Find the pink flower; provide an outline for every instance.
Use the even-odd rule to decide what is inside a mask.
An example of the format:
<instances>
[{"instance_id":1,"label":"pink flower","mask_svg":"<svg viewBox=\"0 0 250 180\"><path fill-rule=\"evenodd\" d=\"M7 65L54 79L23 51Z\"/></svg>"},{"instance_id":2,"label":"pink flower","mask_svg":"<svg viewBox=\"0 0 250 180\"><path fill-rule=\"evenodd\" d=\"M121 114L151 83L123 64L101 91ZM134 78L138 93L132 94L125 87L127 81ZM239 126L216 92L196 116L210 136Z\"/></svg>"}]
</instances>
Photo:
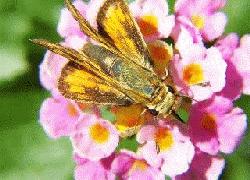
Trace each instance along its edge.
<instances>
[{"instance_id":1,"label":"pink flower","mask_svg":"<svg viewBox=\"0 0 250 180\"><path fill-rule=\"evenodd\" d=\"M167 122L160 121L158 126L147 125L142 128L137 135L137 141L143 146L138 150L148 163L154 167L160 168L163 173L167 175L172 177L187 171L192 160L194 153L194 148L188 136L185 134L184 129L181 124L168 121L164 120Z\"/></svg>"},{"instance_id":2,"label":"pink flower","mask_svg":"<svg viewBox=\"0 0 250 180\"><path fill-rule=\"evenodd\" d=\"M202 100L207 99L212 96L213 93L221 91L225 85L225 78L226 64L221 54L217 48L213 47L207 49L203 46L199 44L192 42L192 38L189 33L186 29L182 28L180 34L176 43L176 47L179 51L180 56L177 54L172 62L170 71L173 78L175 84L180 92L189 96L193 98L198 101Z\"/></svg>"},{"instance_id":3,"label":"pink flower","mask_svg":"<svg viewBox=\"0 0 250 180\"><path fill-rule=\"evenodd\" d=\"M80 37L76 35L71 35L73 36L70 36L66 38L65 37L65 41L64 45L71 48L78 50L81 50L86 43L87 41L88 43L88 38L86 36Z\"/></svg>"},{"instance_id":4,"label":"pink flower","mask_svg":"<svg viewBox=\"0 0 250 180\"><path fill-rule=\"evenodd\" d=\"M239 39L237 35L233 33L220 40L215 44L219 48L223 55L226 60L228 67L227 66L226 79L226 84L220 95L231 99L234 100L240 97L241 93L248 94L250 94L250 65L249 61L250 55L250 35L245 35L241 40L240 45L239 43Z\"/></svg>"},{"instance_id":5,"label":"pink flower","mask_svg":"<svg viewBox=\"0 0 250 180\"><path fill-rule=\"evenodd\" d=\"M40 110L40 122L44 129L50 137L54 138L58 138L62 136L68 136L73 132L75 124L76 124L81 112L77 104L60 96L59 96L55 98L49 98L44 101Z\"/></svg>"},{"instance_id":6,"label":"pink flower","mask_svg":"<svg viewBox=\"0 0 250 180\"><path fill-rule=\"evenodd\" d=\"M243 85L243 81L241 76L239 72L237 71L236 67L233 63L232 61L232 57L236 48L238 48L239 44L239 38L236 33L232 33L228 35L219 39L216 43L215 46L219 49L223 56L223 57L226 61L227 65L226 76L226 83L224 88L223 89L218 95L223 96L230 99L234 100L240 97L240 96L242 92Z\"/></svg>"},{"instance_id":7,"label":"pink flower","mask_svg":"<svg viewBox=\"0 0 250 180\"><path fill-rule=\"evenodd\" d=\"M194 105L193 106L190 113L190 117L188 123L192 142L202 151L214 155L220 152L228 153L232 153L236 147L239 143L247 127L246 116L240 108L233 108L233 104L230 100L223 97L215 96L213 98L206 101L200 102Z\"/></svg>"},{"instance_id":8,"label":"pink flower","mask_svg":"<svg viewBox=\"0 0 250 180\"><path fill-rule=\"evenodd\" d=\"M80 37L84 37L85 35L82 33L78 24L78 22L76 22L71 14L68 10L68 9L65 8L61 10L61 15L59 21L57 30L60 35L64 38L74 35L76 35ZM86 12L87 6L82 0L75 0L73 3L75 6L80 12L84 17Z\"/></svg>"},{"instance_id":9,"label":"pink flower","mask_svg":"<svg viewBox=\"0 0 250 180\"><path fill-rule=\"evenodd\" d=\"M109 158L102 159L99 161L91 161L87 159L80 158L80 157L76 155L75 158L76 164L75 173L74 178L75 176L75 180L90 180L94 179L107 180L115 180L115 174L110 171L110 165L113 159L113 156L107 157Z\"/></svg>"},{"instance_id":10,"label":"pink flower","mask_svg":"<svg viewBox=\"0 0 250 180\"><path fill-rule=\"evenodd\" d=\"M176 16L175 19L175 25L171 34L171 37L174 39L175 43L177 41L180 34L181 33L181 29L184 28L189 32L192 38L192 43L202 43L202 37L200 32L192 23L187 17L183 16Z\"/></svg>"},{"instance_id":11,"label":"pink flower","mask_svg":"<svg viewBox=\"0 0 250 180\"><path fill-rule=\"evenodd\" d=\"M100 118L95 115L94 115L88 114L90 115L82 115L79 119L77 123L71 136L71 139L74 150L77 154L83 158L87 158L94 161L98 160L102 158L108 157L111 153L115 151L115 149L118 145L119 140L119 136L117 131L115 127L108 121Z\"/></svg>"},{"instance_id":12,"label":"pink flower","mask_svg":"<svg viewBox=\"0 0 250 180\"><path fill-rule=\"evenodd\" d=\"M242 37L240 43L240 47L235 50L232 58L232 62L235 66L237 70L241 76L243 81L243 88L242 90L244 94L246 94L250 95L250 57L250 36L249 34Z\"/></svg>"},{"instance_id":13,"label":"pink flower","mask_svg":"<svg viewBox=\"0 0 250 180\"><path fill-rule=\"evenodd\" d=\"M235 33L230 33L230 34L224 37L222 37L216 42L215 46L218 47L218 48L222 54L222 55L225 60L229 60L232 56L234 51L239 45L239 38L237 34Z\"/></svg>"},{"instance_id":14,"label":"pink flower","mask_svg":"<svg viewBox=\"0 0 250 180\"><path fill-rule=\"evenodd\" d=\"M40 76L40 81L43 87L44 87L48 90L56 92L58 91L57 88L57 82L60 76L61 71L62 69L68 61L64 58L58 55L51 52L52 51L47 51L42 62L39 67L40 71L39 70Z\"/></svg>"},{"instance_id":15,"label":"pink flower","mask_svg":"<svg viewBox=\"0 0 250 180\"><path fill-rule=\"evenodd\" d=\"M97 15L99 11L105 0L90 0L88 4L88 7L86 11L86 18L92 27L96 28L97 30L97 24L96 19L97 21Z\"/></svg>"},{"instance_id":16,"label":"pink flower","mask_svg":"<svg viewBox=\"0 0 250 180\"><path fill-rule=\"evenodd\" d=\"M175 23L174 18L174 16L168 16L168 5L166 1L164 0L156 0L158 1L150 0L136 0L130 4L130 9L136 19L142 33L147 41L151 41L162 38L167 38L170 34Z\"/></svg>"},{"instance_id":17,"label":"pink flower","mask_svg":"<svg viewBox=\"0 0 250 180\"><path fill-rule=\"evenodd\" d=\"M198 151L197 150L194 157L189 169L186 173L179 175L174 178L174 180L192 180L196 179L203 180L213 180L218 179L219 175L221 174L223 169L225 165L225 161L223 158L216 156L212 156L206 153L205 153Z\"/></svg>"},{"instance_id":18,"label":"pink flower","mask_svg":"<svg viewBox=\"0 0 250 180\"><path fill-rule=\"evenodd\" d=\"M234 64L230 61L227 61L226 78L226 82L225 86L222 90L221 92L217 93L217 95L225 97L229 99L234 100L238 99L242 93L243 85L243 81L242 77L238 71L237 70Z\"/></svg>"},{"instance_id":19,"label":"pink flower","mask_svg":"<svg viewBox=\"0 0 250 180\"><path fill-rule=\"evenodd\" d=\"M225 6L226 1L224 0L216 0L218 1L210 0L178 0L175 5L175 11L177 16L184 16L188 18L193 24L201 33L203 38L207 41L211 41L221 36L224 31L227 20L227 19L224 13L218 11Z\"/></svg>"},{"instance_id":20,"label":"pink flower","mask_svg":"<svg viewBox=\"0 0 250 180\"><path fill-rule=\"evenodd\" d=\"M114 172L118 177L122 179L133 180L141 179L154 180L164 180L165 176L161 173L159 169L156 168L151 166L141 157L133 152L123 150L115 158L111 165L112 172Z\"/></svg>"}]
</instances>

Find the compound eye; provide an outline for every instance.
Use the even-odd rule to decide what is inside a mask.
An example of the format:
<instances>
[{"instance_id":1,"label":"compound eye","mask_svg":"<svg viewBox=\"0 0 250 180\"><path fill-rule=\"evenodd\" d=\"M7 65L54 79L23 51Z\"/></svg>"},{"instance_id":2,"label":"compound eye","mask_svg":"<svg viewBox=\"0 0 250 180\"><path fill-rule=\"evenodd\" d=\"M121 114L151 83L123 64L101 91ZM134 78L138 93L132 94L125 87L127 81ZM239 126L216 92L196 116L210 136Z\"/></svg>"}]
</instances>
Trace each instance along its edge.
<instances>
[{"instance_id":1,"label":"compound eye","mask_svg":"<svg viewBox=\"0 0 250 180\"><path fill-rule=\"evenodd\" d=\"M170 86L166 86L168 87L168 91L174 94L175 92L174 88Z\"/></svg>"}]
</instances>

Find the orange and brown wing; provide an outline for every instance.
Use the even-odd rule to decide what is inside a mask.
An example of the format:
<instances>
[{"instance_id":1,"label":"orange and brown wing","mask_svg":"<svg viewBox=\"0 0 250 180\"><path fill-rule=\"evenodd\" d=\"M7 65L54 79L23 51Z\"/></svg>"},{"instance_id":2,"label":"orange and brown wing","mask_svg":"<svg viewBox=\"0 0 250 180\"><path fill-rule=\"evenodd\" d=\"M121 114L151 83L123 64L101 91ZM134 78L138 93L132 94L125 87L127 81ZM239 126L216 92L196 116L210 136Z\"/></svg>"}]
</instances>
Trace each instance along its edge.
<instances>
[{"instance_id":1,"label":"orange and brown wing","mask_svg":"<svg viewBox=\"0 0 250 180\"><path fill-rule=\"evenodd\" d=\"M81 31L107 49L113 53L118 55L124 59L122 60L128 60L133 62L139 65L152 72L152 62L150 58L146 43L144 42L143 37L138 26L133 18L130 13L127 4L122 0L104 0L103 4L98 13L97 17L98 31L90 26L89 22L85 19L75 7L69 0L65 0L67 7L75 19L79 24Z\"/></svg>"},{"instance_id":2,"label":"orange and brown wing","mask_svg":"<svg viewBox=\"0 0 250 180\"><path fill-rule=\"evenodd\" d=\"M118 49L119 52L128 59L148 69L152 70L152 64L147 47L139 28L135 20L132 16L126 3L122 0L106 0L100 9L97 16L97 21L99 34L100 34Z\"/></svg>"},{"instance_id":3,"label":"orange and brown wing","mask_svg":"<svg viewBox=\"0 0 250 180\"><path fill-rule=\"evenodd\" d=\"M82 66L71 61L63 68L60 79L59 77L58 88L61 93L67 98L75 100L79 102L91 103L98 104L103 104L128 105L132 103L133 101L123 93L113 87L108 85L104 80Z\"/></svg>"}]
</instances>

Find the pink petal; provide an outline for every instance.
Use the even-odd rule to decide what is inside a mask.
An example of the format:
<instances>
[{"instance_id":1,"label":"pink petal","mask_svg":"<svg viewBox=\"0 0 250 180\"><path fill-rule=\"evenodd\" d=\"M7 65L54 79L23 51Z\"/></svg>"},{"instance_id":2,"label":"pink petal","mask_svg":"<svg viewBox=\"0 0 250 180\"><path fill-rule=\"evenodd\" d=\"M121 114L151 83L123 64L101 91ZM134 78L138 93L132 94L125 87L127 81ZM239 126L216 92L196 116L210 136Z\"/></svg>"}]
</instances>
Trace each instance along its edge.
<instances>
[{"instance_id":1,"label":"pink petal","mask_svg":"<svg viewBox=\"0 0 250 180\"><path fill-rule=\"evenodd\" d=\"M199 149L203 152L205 152L211 155L216 155L219 151L219 143L217 137L213 137L211 138L207 141L201 141L196 143L196 146L200 148ZM206 136L206 134L203 135Z\"/></svg>"},{"instance_id":2,"label":"pink petal","mask_svg":"<svg viewBox=\"0 0 250 180\"><path fill-rule=\"evenodd\" d=\"M211 180L218 179L218 178L222 173L223 168L224 170L225 164L225 160L223 158L215 157L213 159L212 157L211 164L210 168L206 171L206 178L209 180Z\"/></svg>"},{"instance_id":3,"label":"pink petal","mask_svg":"<svg viewBox=\"0 0 250 180\"><path fill-rule=\"evenodd\" d=\"M62 69L68 61L64 58L58 55L51 52L52 51L47 51L42 62L39 67L39 73L40 81L43 87L44 87L48 90L52 91L55 90L57 91L57 82L60 75Z\"/></svg>"},{"instance_id":4,"label":"pink petal","mask_svg":"<svg viewBox=\"0 0 250 180\"><path fill-rule=\"evenodd\" d=\"M243 76L244 77L243 80L243 93L249 95L250 95L250 72L248 73L244 73Z\"/></svg>"},{"instance_id":5,"label":"pink petal","mask_svg":"<svg viewBox=\"0 0 250 180\"><path fill-rule=\"evenodd\" d=\"M225 86L221 92L217 95L223 96L229 99L234 100L238 99L240 96L242 92L243 86L243 79L239 72L236 69L236 68L232 62L228 61L227 63L226 78L226 82ZM250 88L250 83L249 86Z\"/></svg>"},{"instance_id":6,"label":"pink petal","mask_svg":"<svg viewBox=\"0 0 250 180\"><path fill-rule=\"evenodd\" d=\"M206 180L213 180L218 179L219 175L221 174L224 167L225 163L224 159L220 157L214 156L209 155L205 153L203 153L197 150L189 170L185 173L174 177L174 180L191 180L195 179Z\"/></svg>"},{"instance_id":7,"label":"pink petal","mask_svg":"<svg viewBox=\"0 0 250 180\"><path fill-rule=\"evenodd\" d=\"M207 49L207 55L205 61L206 66L205 68L206 76L209 81L211 86L211 90L214 92L218 92L222 90L225 85L225 81L226 75L225 77L226 69L227 65L218 49L214 47Z\"/></svg>"},{"instance_id":8,"label":"pink petal","mask_svg":"<svg viewBox=\"0 0 250 180\"><path fill-rule=\"evenodd\" d=\"M192 160L194 155L194 148L191 142L190 141L187 141L183 142L177 142L177 144L169 151L164 155L164 162L161 168L161 169L164 173L165 174L171 177L173 177L179 174L181 174L187 171Z\"/></svg>"},{"instance_id":9,"label":"pink petal","mask_svg":"<svg viewBox=\"0 0 250 180\"><path fill-rule=\"evenodd\" d=\"M125 172L128 172L134 161L134 157L133 159L129 154L122 152L118 154L114 160L111 165L112 172L113 172L119 176L121 176L125 174L127 173Z\"/></svg>"},{"instance_id":10,"label":"pink petal","mask_svg":"<svg viewBox=\"0 0 250 180\"><path fill-rule=\"evenodd\" d=\"M206 87L203 87L198 85L194 85L190 87L191 92L189 94L190 98L191 97L197 101L201 101L205 100L209 98L213 95L213 93L210 88L205 86Z\"/></svg>"},{"instance_id":11,"label":"pink petal","mask_svg":"<svg viewBox=\"0 0 250 180\"><path fill-rule=\"evenodd\" d=\"M101 163L97 161L97 162L92 161L88 161L80 165L77 165L75 170L75 174L74 176L76 180L89 180L96 179L111 180L115 180L115 174L114 174L109 171L105 169L104 168L101 164Z\"/></svg>"},{"instance_id":12,"label":"pink petal","mask_svg":"<svg viewBox=\"0 0 250 180\"><path fill-rule=\"evenodd\" d=\"M65 39L65 43L64 45L77 50L81 50L83 47L85 43L86 45L87 39L87 37L86 36L82 37L76 36L77 35L74 35L70 36Z\"/></svg>"},{"instance_id":13,"label":"pink petal","mask_svg":"<svg viewBox=\"0 0 250 180\"><path fill-rule=\"evenodd\" d=\"M218 134L220 145L220 151L226 153L232 153L236 147L240 142L241 139L243 135L246 130L247 126L247 118L246 116L241 109L237 108L235 108L223 118L225 120L221 120L222 122L219 127L218 130Z\"/></svg>"},{"instance_id":14,"label":"pink petal","mask_svg":"<svg viewBox=\"0 0 250 180\"><path fill-rule=\"evenodd\" d=\"M250 34L247 34L243 36L240 41L240 47L244 49L248 52L250 52Z\"/></svg>"},{"instance_id":15,"label":"pink petal","mask_svg":"<svg viewBox=\"0 0 250 180\"><path fill-rule=\"evenodd\" d=\"M56 99L52 98L49 98L44 101L40 110L40 122L44 129L50 137L54 138L58 138L62 136L69 136L73 131L76 123L80 114L80 113L75 104L69 101L68 101L62 97Z\"/></svg>"},{"instance_id":16,"label":"pink petal","mask_svg":"<svg viewBox=\"0 0 250 180\"><path fill-rule=\"evenodd\" d=\"M162 162L162 158L159 156L158 155L157 148L156 150L156 145L155 141L147 141L147 143L140 148L139 147L138 152L147 162L147 163L156 168L159 168L161 166Z\"/></svg>"},{"instance_id":17,"label":"pink petal","mask_svg":"<svg viewBox=\"0 0 250 180\"><path fill-rule=\"evenodd\" d=\"M156 14L160 13L161 14L168 15L168 5L166 1L164 0L156 0L158 1L150 0L143 1L141 0L135 0L137 1L133 1L130 5L129 4L131 12L136 16L140 15L138 14L140 13L145 14L149 14L151 13Z\"/></svg>"},{"instance_id":18,"label":"pink petal","mask_svg":"<svg viewBox=\"0 0 250 180\"><path fill-rule=\"evenodd\" d=\"M216 42L215 46L219 49L222 54L224 59L227 60L229 60L233 54L234 50L239 46L239 38L237 34L235 33L230 33L230 34L226 36L221 38Z\"/></svg>"},{"instance_id":19,"label":"pink petal","mask_svg":"<svg viewBox=\"0 0 250 180\"><path fill-rule=\"evenodd\" d=\"M250 71L250 64L249 60L250 56L250 51L248 52L247 52L243 49L239 48L234 51L233 59L232 63L233 62L237 69L240 73L243 72Z\"/></svg>"},{"instance_id":20,"label":"pink petal","mask_svg":"<svg viewBox=\"0 0 250 180\"><path fill-rule=\"evenodd\" d=\"M160 170L153 168L149 168L145 171L137 170L132 173L128 178L128 180L137 180L141 179L150 180L165 180L165 176Z\"/></svg>"},{"instance_id":21,"label":"pink petal","mask_svg":"<svg viewBox=\"0 0 250 180\"><path fill-rule=\"evenodd\" d=\"M175 11L176 11L178 15L183 15L189 17L193 15L194 14L207 14L209 13L209 9L208 6L210 2L211 4L210 0L177 0L175 4Z\"/></svg>"},{"instance_id":22,"label":"pink petal","mask_svg":"<svg viewBox=\"0 0 250 180\"><path fill-rule=\"evenodd\" d=\"M222 35L225 29L226 24L227 22L227 18L225 14L221 12L218 12L212 15L213 16L208 16L205 21L205 27L203 29L202 34L206 41L211 41L217 38Z\"/></svg>"},{"instance_id":23,"label":"pink petal","mask_svg":"<svg viewBox=\"0 0 250 180\"><path fill-rule=\"evenodd\" d=\"M99 13L99 10L103 4L105 0L93 0L89 1L87 10L86 11L86 18L92 27L97 28L97 20L96 22L98 11Z\"/></svg>"},{"instance_id":24,"label":"pink petal","mask_svg":"<svg viewBox=\"0 0 250 180\"><path fill-rule=\"evenodd\" d=\"M176 45L175 45L179 52L181 56L184 60L185 61L184 64L188 64L191 62L189 61L199 60L203 59L206 52L206 50L204 46L202 44L196 43L193 42L193 38L190 33L186 28L181 26L180 31L180 33L177 40Z\"/></svg>"},{"instance_id":25,"label":"pink petal","mask_svg":"<svg viewBox=\"0 0 250 180\"><path fill-rule=\"evenodd\" d=\"M84 36L80 29L78 24L74 19L69 11L65 8L61 10L61 15L59 21L57 30L60 35L64 38L65 38L72 35L76 35L80 37L82 37ZM85 12L87 8L87 6L83 1L79 0L75 0L73 4L74 4L76 8L80 11L83 16L85 15Z\"/></svg>"},{"instance_id":26,"label":"pink petal","mask_svg":"<svg viewBox=\"0 0 250 180\"><path fill-rule=\"evenodd\" d=\"M136 138L137 142L138 142L142 144L146 141L149 140L154 140L155 126L151 125L145 125L147 126L143 126L137 134Z\"/></svg>"},{"instance_id":27,"label":"pink petal","mask_svg":"<svg viewBox=\"0 0 250 180\"><path fill-rule=\"evenodd\" d=\"M172 31L171 37L176 41L177 41L178 37L182 27L183 27L189 32L193 39L193 43L197 43L202 44L202 39L201 34L197 28L193 25L189 18L188 18L184 16L177 16L176 19L175 26Z\"/></svg>"}]
</instances>

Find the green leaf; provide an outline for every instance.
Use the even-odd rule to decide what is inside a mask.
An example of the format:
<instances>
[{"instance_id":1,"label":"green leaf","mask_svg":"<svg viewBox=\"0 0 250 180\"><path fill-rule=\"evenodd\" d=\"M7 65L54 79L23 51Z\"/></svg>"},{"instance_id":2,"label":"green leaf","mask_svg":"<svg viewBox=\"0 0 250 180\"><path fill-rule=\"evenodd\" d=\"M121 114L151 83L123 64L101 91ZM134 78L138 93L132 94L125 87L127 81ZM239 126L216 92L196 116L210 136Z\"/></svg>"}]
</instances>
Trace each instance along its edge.
<instances>
[{"instance_id":1,"label":"green leaf","mask_svg":"<svg viewBox=\"0 0 250 180\"><path fill-rule=\"evenodd\" d=\"M1 69L0 74L0 83L5 81L8 80L8 81L16 77L16 76L24 74L28 69L28 64L25 60L25 58L23 55L23 53L24 49L17 46L11 45L13 46L10 45L6 46L1 46L0 49L0 65Z\"/></svg>"},{"instance_id":2,"label":"green leaf","mask_svg":"<svg viewBox=\"0 0 250 180\"><path fill-rule=\"evenodd\" d=\"M110 111L108 107L107 106L103 106L102 108L101 106L101 110L100 108L102 118L108 120L112 122L114 122L116 118L114 114L111 112Z\"/></svg>"},{"instance_id":3,"label":"green leaf","mask_svg":"<svg viewBox=\"0 0 250 180\"><path fill-rule=\"evenodd\" d=\"M177 113L179 116L184 122L185 123L187 123L189 117L189 113L184 109L180 108L181 109L178 109Z\"/></svg>"},{"instance_id":4,"label":"green leaf","mask_svg":"<svg viewBox=\"0 0 250 180\"><path fill-rule=\"evenodd\" d=\"M136 140L136 137L134 136L126 138L124 138L120 139L120 140L117 150L118 151L122 149L125 149L130 150L136 152L137 148L138 148L138 144Z\"/></svg>"},{"instance_id":5,"label":"green leaf","mask_svg":"<svg viewBox=\"0 0 250 180\"><path fill-rule=\"evenodd\" d=\"M0 137L1 146L0 147L0 179L8 180L17 179L72 179L73 168L72 151L71 145L68 138L63 138L55 141L50 139L45 133L43 129L38 122L38 115L41 103L48 94L43 91L31 91L27 92L15 93L8 92L2 93L0 97L0 108L1 110L0 127L1 132Z\"/></svg>"},{"instance_id":6,"label":"green leaf","mask_svg":"<svg viewBox=\"0 0 250 180\"><path fill-rule=\"evenodd\" d=\"M249 14L250 8L250 1L248 0L236 0L238 1L232 0L228 0L227 3L225 10L225 12L228 17L228 23L226 27L226 32L236 32L240 35L242 36L243 35L250 32Z\"/></svg>"}]
</instances>

